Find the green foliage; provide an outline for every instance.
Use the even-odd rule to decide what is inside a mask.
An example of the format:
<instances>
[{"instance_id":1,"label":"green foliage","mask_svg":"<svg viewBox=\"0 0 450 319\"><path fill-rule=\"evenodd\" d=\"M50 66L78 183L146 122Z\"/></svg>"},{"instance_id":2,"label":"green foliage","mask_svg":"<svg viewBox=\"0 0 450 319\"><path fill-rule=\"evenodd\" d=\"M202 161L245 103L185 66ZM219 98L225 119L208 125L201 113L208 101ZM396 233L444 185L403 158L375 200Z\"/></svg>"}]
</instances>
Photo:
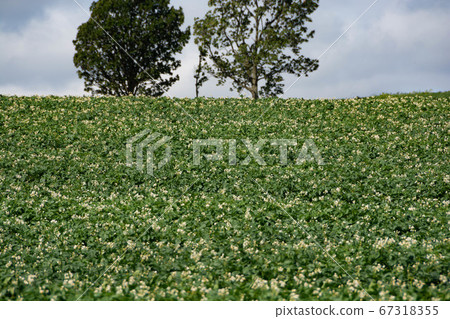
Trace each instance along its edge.
<instances>
[{"instance_id":1,"label":"green foliage","mask_svg":"<svg viewBox=\"0 0 450 319\"><path fill-rule=\"evenodd\" d=\"M79 77L84 79L86 91L97 94L123 96L128 95L141 95L160 96L180 78L173 75L173 71L180 66L180 61L175 59L174 55L181 52L184 45L188 42L190 35L189 28L183 32L180 28L184 21L183 11L169 6L170 0L98 0L91 5L91 18L79 27L77 37L74 43L76 51L74 58L74 63L78 70Z\"/></svg>"},{"instance_id":2,"label":"green foliage","mask_svg":"<svg viewBox=\"0 0 450 319\"><path fill-rule=\"evenodd\" d=\"M448 130L450 97L418 96L388 96L384 98L339 100L217 99L178 99L135 97L112 98L62 97L0 97L0 283L0 300L74 300L87 290L83 300L368 300L357 284L318 247L317 242L377 300L449 300L448 280L449 260L448 229L449 193ZM202 161L200 166L192 166L192 140L201 138L249 139L254 143L261 138L280 138L313 139L327 164L323 167L311 162L298 166L291 160L298 153L290 149L288 165L278 166L277 149L268 147L260 152L269 165L262 167L252 161L248 166ZM173 159L152 177L126 165L125 146L127 139L146 128L171 137ZM248 155L247 150L238 148L238 163ZM178 106L180 105L199 122L192 121ZM119 256L122 256L106 274L102 275ZM295 224L280 206L300 224ZM255 123L265 108L270 109Z\"/></svg>"},{"instance_id":3,"label":"green foliage","mask_svg":"<svg viewBox=\"0 0 450 319\"><path fill-rule=\"evenodd\" d=\"M314 31L308 31L306 23L311 21L310 15L318 8L319 0L275 0L271 1L253 0L210 0L208 3L211 9L203 19L196 19L194 26L195 41L202 48L208 52L208 56L211 61L208 69L211 74L218 78L220 84L224 84L227 80L231 80L233 87L239 92L247 89L256 100L259 96L273 96L283 93L283 73L293 74L297 76L307 75L318 68L318 61L301 55L301 45L314 36ZM261 80L265 84L260 86Z\"/></svg>"},{"instance_id":4,"label":"green foliage","mask_svg":"<svg viewBox=\"0 0 450 319\"><path fill-rule=\"evenodd\" d=\"M383 99L392 96L398 97L417 96L430 97L441 98L450 97L450 91L438 92L425 91L425 92L404 93L394 93L396 94L388 93L384 93L380 95L376 96L377 97Z\"/></svg>"}]
</instances>

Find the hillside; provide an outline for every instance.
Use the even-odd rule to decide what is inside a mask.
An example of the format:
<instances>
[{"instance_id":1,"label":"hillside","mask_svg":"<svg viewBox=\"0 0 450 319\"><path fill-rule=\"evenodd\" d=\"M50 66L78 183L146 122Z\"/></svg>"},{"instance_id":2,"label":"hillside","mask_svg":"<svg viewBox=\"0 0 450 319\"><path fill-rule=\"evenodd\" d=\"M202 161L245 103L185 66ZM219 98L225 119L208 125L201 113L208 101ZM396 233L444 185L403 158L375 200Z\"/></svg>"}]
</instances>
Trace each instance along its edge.
<instances>
[{"instance_id":1,"label":"hillside","mask_svg":"<svg viewBox=\"0 0 450 319\"><path fill-rule=\"evenodd\" d=\"M0 264L0 300L276 300L448 300L449 246L448 226L450 167L449 150L450 96L424 93L343 100L308 100L186 99L51 97L0 97ZM126 165L126 145L128 140L145 129L172 138L154 153L158 163L169 145L171 157L166 165L154 169L153 174ZM196 140L223 139L223 160L209 161L203 156L197 166L193 159ZM313 142L324 162L321 166L310 153L300 161L296 160L307 140ZM270 144L281 139L296 140L298 145L290 145L286 163L280 164L280 146ZM253 146L265 138L260 151L250 152L247 142ZM215 146L201 147L201 155L214 154ZM236 145L236 163L230 162L228 153ZM255 158L258 153L265 162L262 166Z\"/></svg>"}]
</instances>

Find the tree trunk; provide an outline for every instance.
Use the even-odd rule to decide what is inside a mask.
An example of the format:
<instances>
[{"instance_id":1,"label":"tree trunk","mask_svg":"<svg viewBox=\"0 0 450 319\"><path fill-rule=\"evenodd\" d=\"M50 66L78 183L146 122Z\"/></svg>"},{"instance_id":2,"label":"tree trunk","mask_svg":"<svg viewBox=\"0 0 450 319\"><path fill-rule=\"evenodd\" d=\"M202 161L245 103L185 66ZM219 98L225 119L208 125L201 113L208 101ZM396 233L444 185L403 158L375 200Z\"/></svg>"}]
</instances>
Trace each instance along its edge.
<instances>
[{"instance_id":1,"label":"tree trunk","mask_svg":"<svg viewBox=\"0 0 450 319\"><path fill-rule=\"evenodd\" d=\"M196 77L195 75L196 84L195 82L196 94L196 98L200 97L199 96L199 83L201 75L202 61L202 56L200 52L199 58L198 67L196 71Z\"/></svg>"},{"instance_id":2,"label":"tree trunk","mask_svg":"<svg viewBox=\"0 0 450 319\"><path fill-rule=\"evenodd\" d=\"M136 95L137 81L134 79L138 76L136 75L133 77L129 77L129 78L126 82L126 91L127 89L126 95L130 95L130 94L134 96Z\"/></svg>"},{"instance_id":3,"label":"tree trunk","mask_svg":"<svg viewBox=\"0 0 450 319\"><path fill-rule=\"evenodd\" d=\"M257 66L255 65L252 70L252 76L251 81L252 79L252 85L251 89L252 97L255 101L256 100L259 98L258 85L258 79L257 70Z\"/></svg>"},{"instance_id":4,"label":"tree trunk","mask_svg":"<svg viewBox=\"0 0 450 319\"><path fill-rule=\"evenodd\" d=\"M257 100L259 97L258 90L257 86L256 88L252 87L251 94L252 94L252 98L255 100Z\"/></svg>"}]
</instances>

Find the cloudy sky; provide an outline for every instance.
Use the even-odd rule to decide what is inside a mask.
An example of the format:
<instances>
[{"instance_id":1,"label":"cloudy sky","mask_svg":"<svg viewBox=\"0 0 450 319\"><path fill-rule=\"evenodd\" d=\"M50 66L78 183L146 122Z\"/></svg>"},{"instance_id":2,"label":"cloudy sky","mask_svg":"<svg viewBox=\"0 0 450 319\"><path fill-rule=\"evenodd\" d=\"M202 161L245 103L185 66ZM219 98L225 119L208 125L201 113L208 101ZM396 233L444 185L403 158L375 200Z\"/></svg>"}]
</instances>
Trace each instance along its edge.
<instances>
[{"instance_id":1,"label":"cloudy sky","mask_svg":"<svg viewBox=\"0 0 450 319\"><path fill-rule=\"evenodd\" d=\"M293 84L284 97L322 98L366 96L384 92L437 91L450 91L450 0L380 0L333 46L324 54L327 49L375 0L321 0L319 9L313 15L310 27L316 31L316 37L303 47L304 54L312 58L320 57L320 69L307 78L285 77L286 88ZM72 0L0 0L0 94L17 95L84 95L83 81L78 79L73 62L74 48L72 42L76 35L77 27L90 17ZM192 97L195 93L193 75L197 58L197 50L192 40L180 56L183 65L177 70L181 78L166 94L176 97ZM177 7L182 6L186 16L186 25L192 25L194 17L203 15L208 9L206 0L171 0L172 4ZM212 79L202 88L201 95L217 97L238 95L226 87L216 87L216 79ZM93 0L76 0L87 11Z\"/></svg>"}]
</instances>

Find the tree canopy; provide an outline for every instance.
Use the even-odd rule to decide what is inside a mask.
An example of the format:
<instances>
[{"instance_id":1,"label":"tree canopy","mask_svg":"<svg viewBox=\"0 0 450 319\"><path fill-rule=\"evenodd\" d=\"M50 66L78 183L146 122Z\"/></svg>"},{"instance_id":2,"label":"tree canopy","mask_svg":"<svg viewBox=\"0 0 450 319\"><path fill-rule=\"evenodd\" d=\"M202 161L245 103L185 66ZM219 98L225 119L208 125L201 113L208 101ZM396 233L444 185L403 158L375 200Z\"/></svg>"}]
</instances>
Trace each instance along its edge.
<instances>
[{"instance_id":1,"label":"tree canopy","mask_svg":"<svg viewBox=\"0 0 450 319\"><path fill-rule=\"evenodd\" d=\"M211 8L203 19L197 18L194 25L195 40L199 47L207 51L209 60L208 71L219 80L219 84L223 84L230 79L235 90L239 91L248 90L255 99L261 96L272 96L283 93L283 73L293 74L298 76L307 75L318 68L318 60L311 59L301 55L301 45L314 37L314 31L309 31L305 23L312 22L310 16L319 6L319 0L209 0L208 4Z\"/></svg>"},{"instance_id":2,"label":"tree canopy","mask_svg":"<svg viewBox=\"0 0 450 319\"><path fill-rule=\"evenodd\" d=\"M141 95L160 96L180 78L173 75L173 71L180 66L180 61L174 58L174 54L180 53L190 38L190 31L188 27L184 32L181 28L184 21L184 15L182 9L175 9L168 0L100 0L92 3L90 8L91 16L89 20L78 28L78 33L74 43L76 51L74 61L79 77L84 79L86 91L96 94L114 95L118 96L129 95Z\"/></svg>"}]
</instances>

